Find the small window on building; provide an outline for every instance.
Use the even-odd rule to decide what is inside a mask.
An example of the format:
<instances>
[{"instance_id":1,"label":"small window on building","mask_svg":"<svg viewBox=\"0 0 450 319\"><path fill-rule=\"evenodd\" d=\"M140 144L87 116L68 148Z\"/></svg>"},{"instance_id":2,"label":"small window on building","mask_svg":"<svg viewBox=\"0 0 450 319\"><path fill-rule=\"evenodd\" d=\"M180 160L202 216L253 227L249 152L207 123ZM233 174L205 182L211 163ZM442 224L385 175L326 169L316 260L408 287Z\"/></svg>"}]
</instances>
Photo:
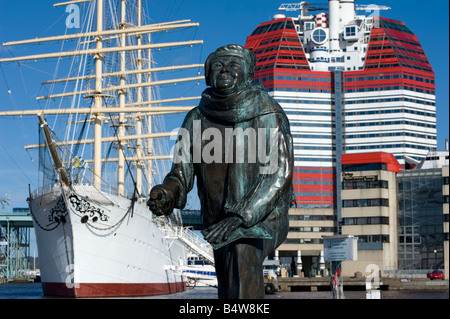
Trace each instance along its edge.
<instances>
[{"instance_id":1,"label":"small window on building","mask_svg":"<svg viewBox=\"0 0 450 319\"><path fill-rule=\"evenodd\" d=\"M351 37L356 36L356 26L347 26L345 29L345 37Z\"/></svg>"},{"instance_id":2,"label":"small window on building","mask_svg":"<svg viewBox=\"0 0 450 319\"><path fill-rule=\"evenodd\" d=\"M312 30L315 28L315 23L313 22L305 22L305 31Z\"/></svg>"}]
</instances>

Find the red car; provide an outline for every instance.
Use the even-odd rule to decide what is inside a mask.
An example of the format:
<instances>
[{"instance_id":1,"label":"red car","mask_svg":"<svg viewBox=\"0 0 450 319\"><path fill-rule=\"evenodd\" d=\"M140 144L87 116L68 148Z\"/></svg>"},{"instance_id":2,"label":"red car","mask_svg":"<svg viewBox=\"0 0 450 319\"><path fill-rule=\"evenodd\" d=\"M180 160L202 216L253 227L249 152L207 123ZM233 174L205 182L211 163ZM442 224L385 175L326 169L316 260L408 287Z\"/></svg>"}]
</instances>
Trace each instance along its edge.
<instances>
[{"instance_id":1,"label":"red car","mask_svg":"<svg viewBox=\"0 0 450 319\"><path fill-rule=\"evenodd\" d=\"M439 270L435 270L435 271L428 273L427 274L427 278L431 279L429 280L438 279L442 279L443 281L444 277L444 272Z\"/></svg>"}]
</instances>

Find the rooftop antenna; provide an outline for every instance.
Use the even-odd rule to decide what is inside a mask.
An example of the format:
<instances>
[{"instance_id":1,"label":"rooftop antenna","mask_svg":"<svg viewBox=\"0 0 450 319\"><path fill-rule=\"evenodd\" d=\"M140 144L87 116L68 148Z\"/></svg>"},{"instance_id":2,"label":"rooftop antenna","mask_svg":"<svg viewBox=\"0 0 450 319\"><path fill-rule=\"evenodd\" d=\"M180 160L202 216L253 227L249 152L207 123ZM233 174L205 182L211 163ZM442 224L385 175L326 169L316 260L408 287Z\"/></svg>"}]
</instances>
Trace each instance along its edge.
<instances>
[{"instance_id":1,"label":"rooftop antenna","mask_svg":"<svg viewBox=\"0 0 450 319\"><path fill-rule=\"evenodd\" d=\"M307 16L310 10L311 11L328 10L328 3L312 3L304 1L297 3L282 3L278 9L280 11L300 11L302 16ZM373 4L366 5L362 4L355 4L355 10L368 12L372 11L376 12L377 11L383 11L392 9L386 6Z\"/></svg>"},{"instance_id":2,"label":"rooftop antenna","mask_svg":"<svg viewBox=\"0 0 450 319\"><path fill-rule=\"evenodd\" d=\"M390 10L391 8L386 6L373 4L366 5L360 4L355 4L355 10L362 11L362 10L367 11L381 11Z\"/></svg>"},{"instance_id":3,"label":"rooftop antenna","mask_svg":"<svg viewBox=\"0 0 450 319\"><path fill-rule=\"evenodd\" d=\"M304 1L303 1L299 3L282 3L278 9L280 11L299 11L301 12L301 16L307 16L309 12L309 11L328 10L328 4L321 3L317 3L315 4Z\"/></svg>"}]
</instances>

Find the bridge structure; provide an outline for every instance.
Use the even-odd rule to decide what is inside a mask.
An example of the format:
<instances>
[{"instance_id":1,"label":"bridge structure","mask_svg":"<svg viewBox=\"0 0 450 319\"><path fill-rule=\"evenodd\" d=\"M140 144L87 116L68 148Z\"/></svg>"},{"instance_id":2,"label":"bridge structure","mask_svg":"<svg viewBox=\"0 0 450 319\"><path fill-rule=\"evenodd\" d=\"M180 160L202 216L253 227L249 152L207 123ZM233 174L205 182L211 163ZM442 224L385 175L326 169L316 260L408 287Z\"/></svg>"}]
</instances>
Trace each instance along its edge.
<instances>
[{"instance_id":1,"label":"bridge structure","mask_svg":"<svg viewBox=\"0 0 450 319\"><path fill-rule=\"evenodd\" d=\"M2 199L0 206L0 281L5 282L19 280L25 280L31 278L31 270L32 266L29 259L30 255L30 236L33 225L32 217L29 208L16 208L10 209L8 200Z\"/></svg>"}]
</instances>

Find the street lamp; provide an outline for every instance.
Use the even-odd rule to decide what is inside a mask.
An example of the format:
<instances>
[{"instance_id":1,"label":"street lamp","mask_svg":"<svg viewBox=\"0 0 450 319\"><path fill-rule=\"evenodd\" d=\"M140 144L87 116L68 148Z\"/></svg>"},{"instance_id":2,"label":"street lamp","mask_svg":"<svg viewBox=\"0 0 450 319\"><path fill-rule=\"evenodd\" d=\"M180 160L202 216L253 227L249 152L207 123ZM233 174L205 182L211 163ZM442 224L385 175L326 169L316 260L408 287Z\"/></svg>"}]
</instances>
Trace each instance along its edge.
<instances>
[{"instance_id":1,"label":"street lamp","mask_svg":"<svg viewBox=\"0 0 450 319\"><path fill-rule=\"evenodd\" d=\"M435 255L435 265L434 269L437 269L437 251L435 248L433 251Z\"/></svg>"}]
</instances>

